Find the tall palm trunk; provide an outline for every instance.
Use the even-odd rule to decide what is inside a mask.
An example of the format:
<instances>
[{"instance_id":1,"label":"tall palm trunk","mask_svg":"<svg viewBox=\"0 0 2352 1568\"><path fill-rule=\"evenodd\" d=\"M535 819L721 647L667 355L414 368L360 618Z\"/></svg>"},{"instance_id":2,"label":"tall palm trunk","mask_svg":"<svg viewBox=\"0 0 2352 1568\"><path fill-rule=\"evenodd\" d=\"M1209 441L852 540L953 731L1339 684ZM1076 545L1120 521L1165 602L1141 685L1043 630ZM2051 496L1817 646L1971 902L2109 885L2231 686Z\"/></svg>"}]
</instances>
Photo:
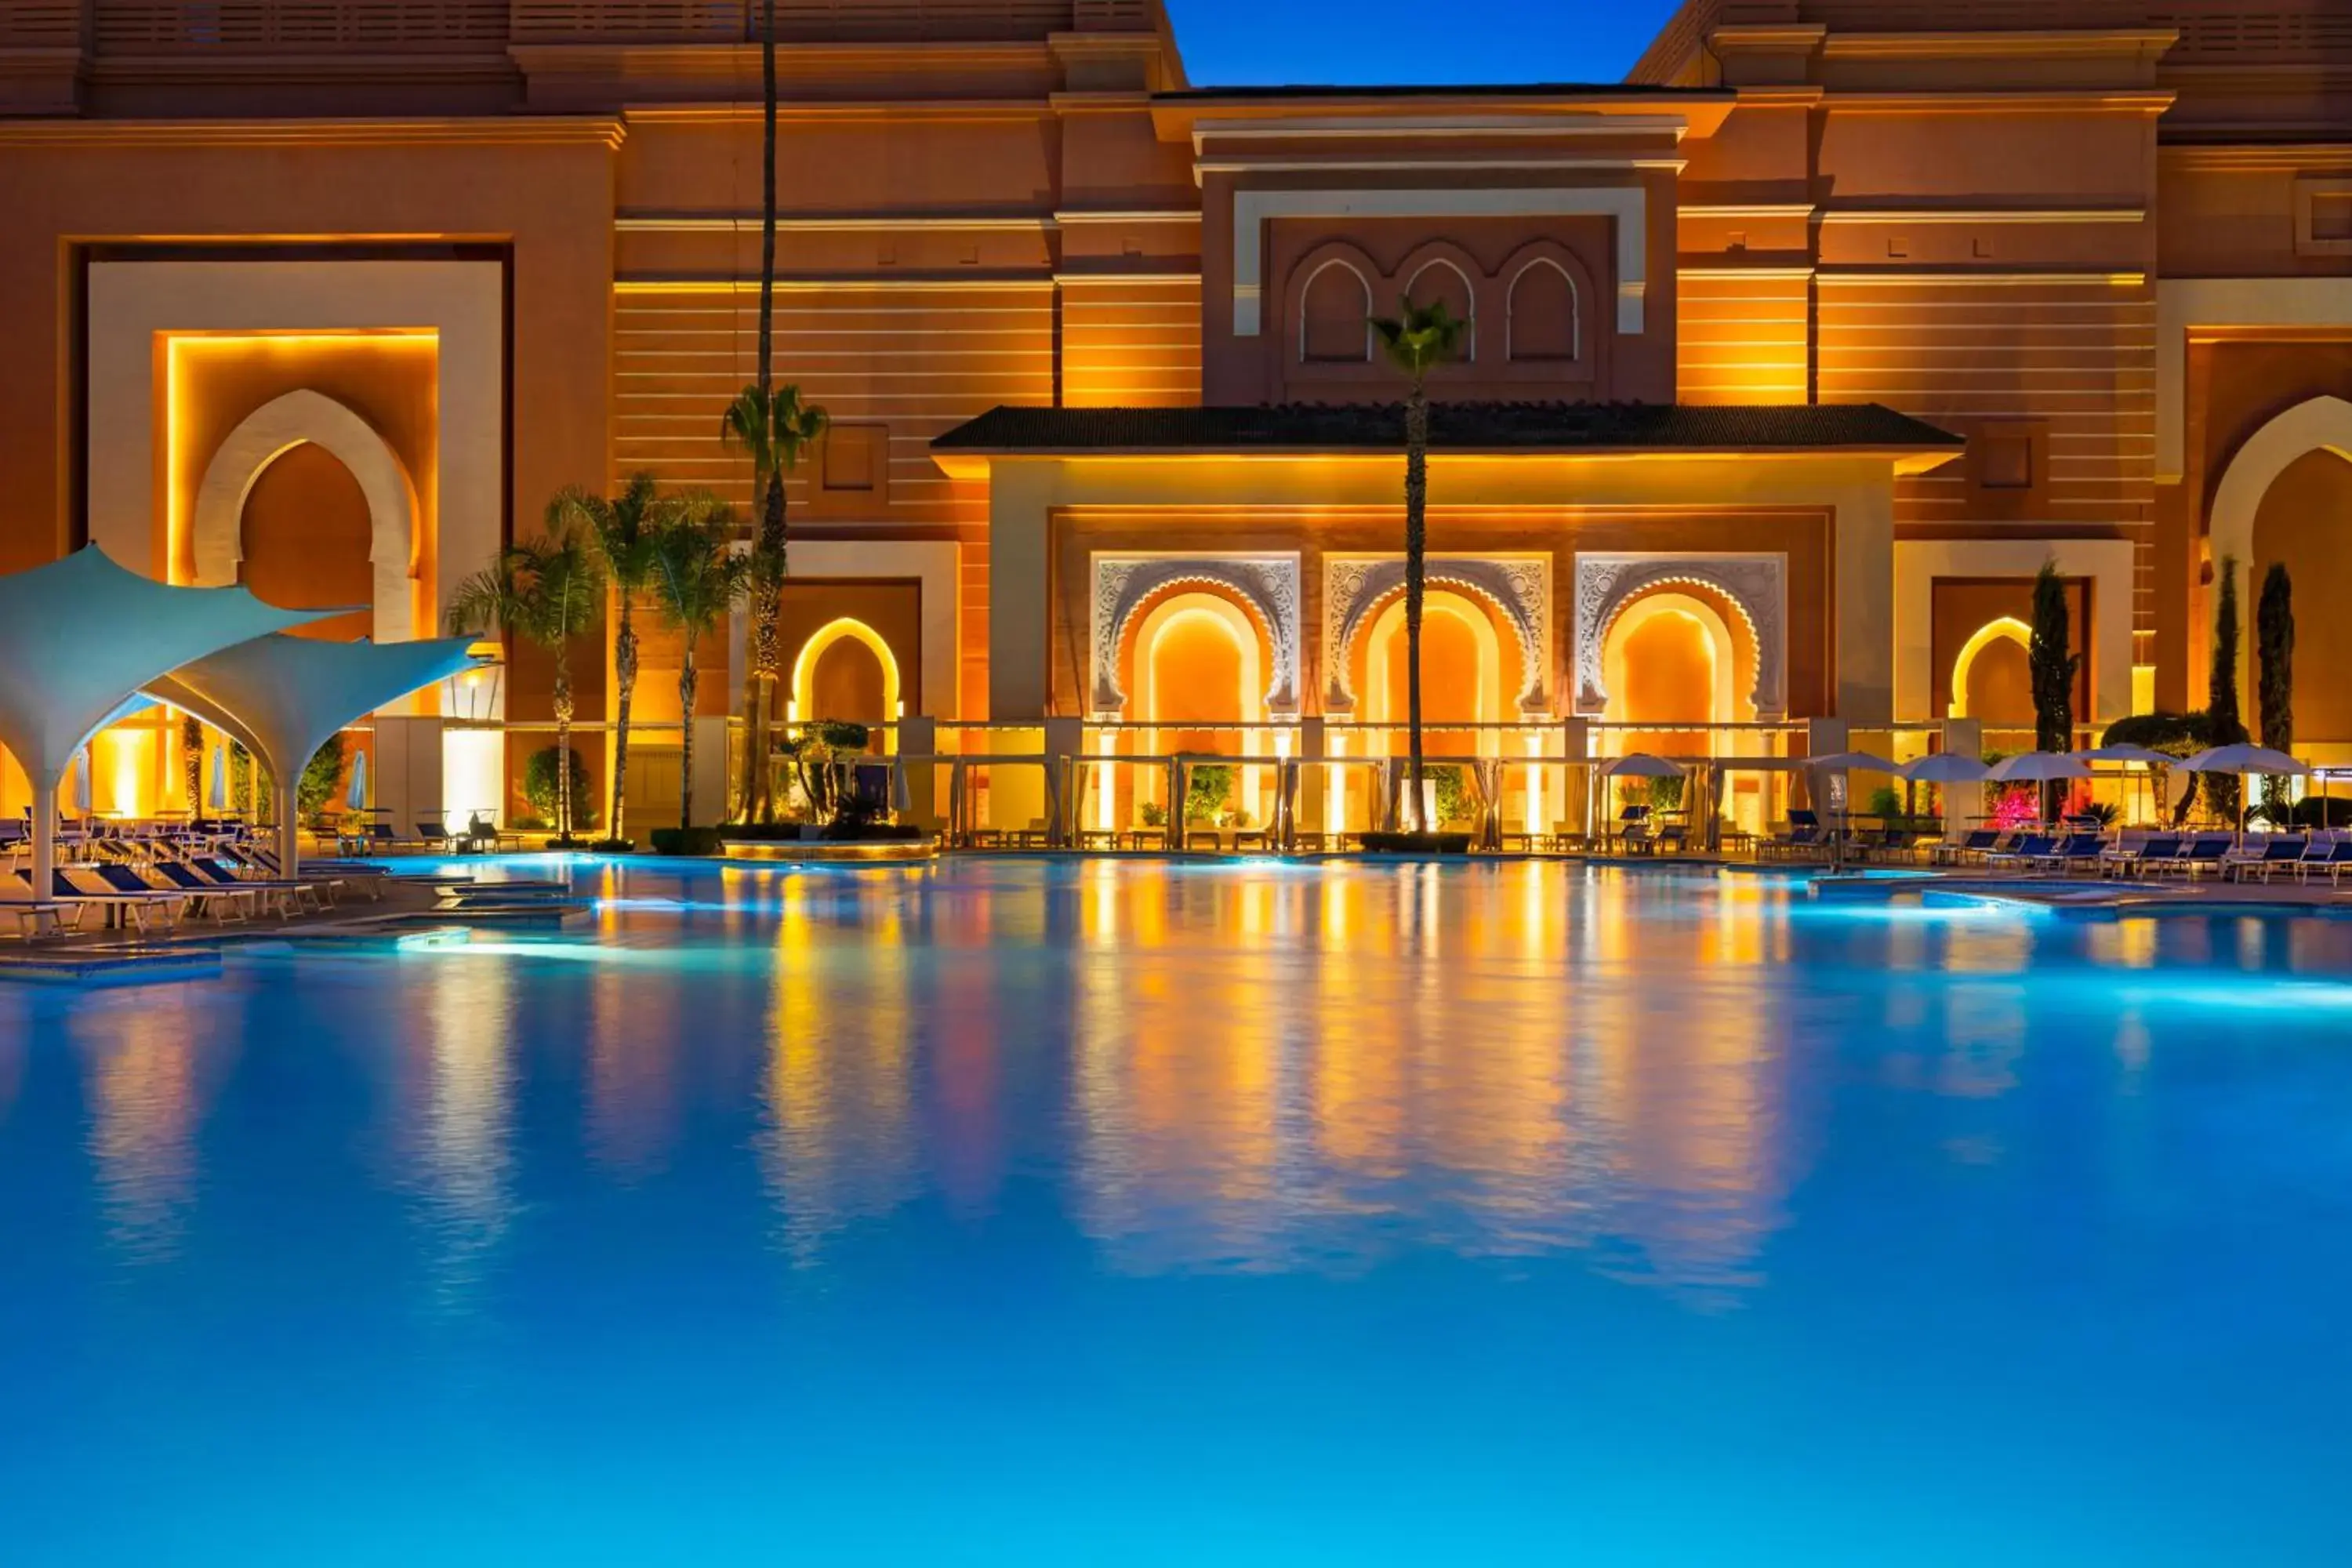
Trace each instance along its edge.
<instances>
[{"instance_id":1,"label":"tall palm trunk","mask_svg":"<svg viewBox=\"0 0 2352 1568\"><path fill-rule=\"evenodd\" d=\"M1420 831L1431 831L1434 825L1425 820L1423 779L1423 686L1421 652L1425 579L1425 504L1429 413L1423 379L1414 377L1406 405L1405 624L1408 647L1409 816Z\"/></svg>"},{"instance_id":2,"label":"tall palm trunk","mask_svg":"<svg viewBox=\"0 0 2352 1568\"><path fill-rule=\"evenodd\" d=\"M785 551L785 496L781 465L775 465L769 474L754 554L775 574L772 579L755 578L752 588L751 688L743 782L744 814L748 820L767 823L774 819L771 759L772 712L780 668L781 582Z\"/></svg>"},{"instance_id":3,"label":"tall palm trunk","mask_svg":"<svg viewBox=\"0 0 2352 1568\"><path fill-rule=\"evenodd\" d=\"M559 643L554 655L553 708L556 725L557 774L557 821L559 842L568 842L572 836L571 746L570 736L574 710L568 660L568 647Z\"/></svg>"},{"instance_id":4,"label":"tall palm trunk","mask_svg":"<svg viewBox=\"0 0 2352 1568\"><path fill-rule=\"evenodd\" d=\"M780 595L755 583L753 593L754 625L751 666L745 681L745 762L740 788L744 819L767 823L773 816L768 762L770 716L773 700ZM763 87L762 205L763 215L756 377L764 407L772 388L772 309L777 226L776 174L778 92L773 0L763 0L761 47ZM783 492L781 470L772 465L766 480L762 519L754 550L768 550L772 531L779 551L783 525Z\"/></svg>"},{"instance_id":5,"label":"tall palm trunk","mask_svg":"<svg viewBox=\"0 0 2352 1568\"><path fill-rule=\"evenodd\" d=\"M624 837L625 829L626 773L634 686L638 668L638 648L627 595L621 592L615 643L615 675L617 687L608 837L615 841Z\"/></svg>"},{"instance_id":6,"label":"tall palm trunk","mask_svg":"<svg viewBox=\"0 0 2352 1568\"><path fill-rule=\"evenodd\" d=\"M692 634L689 630L678 680L683 729L681 753L681 786L680 827L693 827L694 707L698 679Z\"/></svg>"}]
</instances>

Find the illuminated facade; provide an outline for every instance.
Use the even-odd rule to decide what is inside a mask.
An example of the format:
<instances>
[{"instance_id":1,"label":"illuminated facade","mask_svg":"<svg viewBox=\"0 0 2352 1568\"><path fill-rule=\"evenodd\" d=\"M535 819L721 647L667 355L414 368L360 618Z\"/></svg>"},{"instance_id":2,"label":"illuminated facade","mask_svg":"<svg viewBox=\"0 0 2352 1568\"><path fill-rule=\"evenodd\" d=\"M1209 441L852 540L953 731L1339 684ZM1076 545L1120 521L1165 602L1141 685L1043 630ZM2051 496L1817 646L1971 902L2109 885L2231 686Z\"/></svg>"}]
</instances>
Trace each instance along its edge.
<instances>
[{"instance_id":1,"label":"illuminated facade","mask_svg":"<svg viewBox=\"0 0 2352 1568\"><path fill-rule=\"evenodd\" d=\"M2045 559L2070 580L2086 722L2202 702L2217 571L2233 558L2246 616L2269 563L2294 573L2305 671L2344 668L2352 619L2329 614L2352 578L2352 22L2324 0L1691 0L1622 85L1442 89L1194 89L1155 0L782 2L778 373L832 411L834 433L793 481L782 718L907 719L890 744L947 750L981 720L1062 750L1384 756L1402 712L1397 384L1364 329L1400 295L1444 300L1474 323L1462 362L1439 372L1426 675L1435 750L1501 762L1624 749L1761 755L1824 721L1906 750L1953 720L1997 732L2031 722L2020 635ZM354 607L327 635L428 636L458 583L569 484L612 485L639 468L747 502L749 471L718 439L719 409L753 374L761 175L759 58L740 2L0 0L0 340L25 348L0 384L0 570L42 562L84 541L173 582L246 582L274 603ZM372 781L396 817L501 805L549 712L545 658L522 649L499 684L433 693L373 725ZM675 811L679 725L722 745L743 672L741 633L710 646L696 715L677 711L674 641L651 637L638 691L631 797L655 821ZM176 731L131 724L93 748L97 809L170 807L186 787ZM2298 749L2352 761L2352 684L2297 681ZM1155 805L1150 771L1108 775L1080 815L1108 829ZM613 684L602 658L573 658L592 755ZM1511 808L1531 824L1561 803L1556 775L1528 765ZM1317 814L1361 814L1372 781L1333 770ZM1233 805L1262 820L1272 782L1244 768Z\"/></svg>"}]
</instances>

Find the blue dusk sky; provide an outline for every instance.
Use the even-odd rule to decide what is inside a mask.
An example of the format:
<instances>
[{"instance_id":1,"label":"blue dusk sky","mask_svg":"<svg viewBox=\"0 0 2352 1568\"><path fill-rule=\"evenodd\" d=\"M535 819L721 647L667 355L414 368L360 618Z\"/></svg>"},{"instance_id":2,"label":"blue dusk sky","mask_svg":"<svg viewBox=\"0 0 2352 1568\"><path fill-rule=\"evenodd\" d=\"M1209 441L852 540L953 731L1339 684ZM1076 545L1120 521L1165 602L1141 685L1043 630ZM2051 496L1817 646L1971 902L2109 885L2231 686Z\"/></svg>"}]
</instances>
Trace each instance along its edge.
<instances>
[{"instance_id":1,"label":"blue dusk sky","mask_svg":"<svg viewBox=\"0 0 2352 1568\"><path fill-rule=\"evenodd\" d=\"M1444 0L1438 5L1403 0L1166 0L1189 77L1196 86L1577 81L1618 81L1675 10L1679 0Z\"/></svg>"}]
</instances>

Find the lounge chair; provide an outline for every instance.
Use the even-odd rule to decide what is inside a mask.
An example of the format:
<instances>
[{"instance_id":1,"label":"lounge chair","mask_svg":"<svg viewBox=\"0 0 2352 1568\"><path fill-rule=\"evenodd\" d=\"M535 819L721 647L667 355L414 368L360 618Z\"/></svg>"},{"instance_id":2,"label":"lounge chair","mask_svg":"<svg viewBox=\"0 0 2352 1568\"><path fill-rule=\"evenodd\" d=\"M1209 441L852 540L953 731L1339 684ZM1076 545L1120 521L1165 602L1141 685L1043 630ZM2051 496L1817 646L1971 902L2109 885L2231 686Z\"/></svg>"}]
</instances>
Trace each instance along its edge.
<instances>
[{"instance_id":1,"label":"lounge chair","mask_svg":"<svg viewBox=\"0 0 2352 1568\"><path fill-rule=\"evenodd\" d=\"M1971 857L1980 858L1999 847L2001 837L2000 829L1979 829L1970 830L1959 841L1947 841L1934 847L1931 858L1938 865L1958 865L1964 863Z\"/></svg>"},{"instance_id":2,"label":"lounge chair","mask_svg":"<svg viewBox=\"0 0 2352 1568\"><path fill-rule=\"evenodd\" d=\"M1827 847L1817 814L1810 810L1790 809L1784 829L1769 838L1759 841L1757 848L1759 858L1790 858L1817 854Z\"/></svg>"},{"instance_id":3,"label":"lounge chair","mask_svg":"<svg viewBox=\"0 0 2352 1568\"><path fill-rule=\"evenodd\" d=\"M2105 847L2101 835L2094 830L2069 833L2046 854L2034 858L2036 865L2064 874L2082 865L2096 866L2104 854Z\"/></svg>"},{"instance_id":4,"label":"lounge chair","mask_svg":"<svg viewBox=\"0 0 2352 1568\"><path fill-rule=\"evenodd\" d=\"M196 907L198 900L184 889L157 886L126 865L116 863L95 863L75 868L92 876L114 893L156 900L163 913L165 929L176 929L182 914ZM148 929L148 921L137 921L142 933Z\"/></svg>"},{"instance_id":5,"label":"lounge chair","mask_svg":"<svg viewBox=\"0 0 2352 1568\"><path fill-rule=\"evenodd\" d=\"M2332 887L2339 885L2343 876L2352 873L2352 836L2339 836L2329 844L2324 856L2307 855L2295 868L2298 879L2307 884L2315 875L2326 875Z\"/></svg>"},{"instance_id":6,"label":"lounge chair","mask_svg":"<svg viewBox=\"0 0 2352 1568\"><path fill-rule=\"evenodd\" d=\"M416 825L415 842L425 849L452 851L459 847L462 841L452 837L442 824L420 821Z\"/></svg>"},{"instance_id":7,"label":"lounge chair","mask_svg":"<svg viewBox=\"0 0 2352 1568\"><path fill-rule=\"evenodd\" d=\"M198 877L188 866L176 860L160 859L153 866L155 874L192 897L192 912L201 918L208 912L215 921L242 920L258 912L268 889L256 887L225 885Z\"/></svg>"},{"instance_id":8,"label":"lounge chair","mask_svg":"<svg viewBox=\"0 0 2352 1568\"><path fill-rule=\"evenodd\" d=\"M2045 833L2029 833L2012 847L1993 851L1986 857L1988 864L2000 864L2020 863L2030 866L2049 858L2057 847L2056 836Z\"/></svg>"},{"instance_id":9,"label":"lounge chair","mask_svg":"<svg viewBox=\"0 0 2352 1568\"><path fill-rule=\"evenodd\" d=\"M2269 837L2259 848L2233 852L2223 860L2223 874L2231 879L2241 882L2257 875L2266 885L2273 872L2283 868L2292 868L2305 858L2308 841L2302 836L2282 836Z\"/></svg>"},{"instance_id":10,"label":"lounge chair","mask_svg":"<svg viewBox=\"0 0 2352 1568\"><path fill-rule=\"evenodd\" d=\"M2179 835L2153 835L2135 844L2120 844L2104 851L2099 860L2103 873L2111 877L2143 876L2177 858L2185 842Z\"/></svg>"},{"instance_id":11,"label":"lounge chair","mask_svg":"<svg viewBox=\"0 0 2352 1568\"><path fill-rule=\"evenodd\" d=\"M181 902L165 909L161 893L131 894L110 890L103 891L75 884L64 867L52 869L51 899L47 901L77 909L77 930L80 915L92 908L101 910L110 921L128 921L143 935L159 916L168 924L176 923ZM19 869L15 876L29 894L35 887L30 870Z\"/></svg>"},{"instance_id":12,"label":"lounge chair","mask_svg":"<svg viewBox=\"0 0 2352 1568\"><path fill-rule=\"evenodd\" d=\"M30 886L26 884L23 896L16 895L12 882L9 890L0 891L0 916L14 919L19 937L29 942L44 935L56 935L80 929L84 905L30 898Z\"/></svg>"},{"instance_id":13,"label":"lounge chair","mask_svg":"<svg viewBox=\"0 0 2352 1568\"><path fill-rule=\"evenodd\" d=\"M306 905L314 910L323 907L317 887L306 880L290 880L248 875L239 868L215 857L192 857L186 863L198 876L216 885L258 890L266 903L274 903L282 916L291 918Z\"/></svg>"}]
</instances>

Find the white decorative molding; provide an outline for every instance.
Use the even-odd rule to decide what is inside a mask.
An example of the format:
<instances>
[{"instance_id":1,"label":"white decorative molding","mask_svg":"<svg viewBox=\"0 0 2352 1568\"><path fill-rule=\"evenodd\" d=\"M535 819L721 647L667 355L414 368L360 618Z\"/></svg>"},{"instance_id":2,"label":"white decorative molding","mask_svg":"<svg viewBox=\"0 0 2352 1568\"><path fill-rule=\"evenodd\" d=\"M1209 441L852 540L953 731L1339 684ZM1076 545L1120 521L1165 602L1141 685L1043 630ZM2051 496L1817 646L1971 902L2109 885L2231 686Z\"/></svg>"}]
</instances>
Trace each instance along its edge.
<instances>
[{"instance_id":1,"label":"white decorative molding","mask_svg":"<svg viewBox=\"0 0 2352 1568\"><path fill-rule=\"evenodd\" d=\"M1700 586L1722 595L1738 608L1756 643L1756 679L1751 697L1759 720L1777 720L1786 715L1786 556L1780 553L1635 552L1632 553L1580 553L1575 559L1573 612L1575 712L1588 717L1605 713L1608 698L1603 674L1602 650L1611 626L1634 599L1654 589L1679 584Z\"/></svg>"},{"instance_id":2,"label":"white decorative molding","mask_svg":"<svg viewBox=\"0 0 2352 1568\"><path fill-rule=\"evenodd\" d=\"M1267 635L1273 656L1265 702L1269 714L1297 713L1300 633L1300 563L1297 553L1233 554L1168 553L1145 555L1097 553L1092 557L1090 710L1102 715L1122 711L1128 698L1118 679L1118 651L1128 623L1148 600L1165 589L1187 584L1222 588L1239 597Z\"/></svg>"},{"instance_id":3,"label":"white decorative molding","mask_svg":"<svg viewBox=\"0 0 2352 1568\"><path fill-rule=\"evenodd\" d=\"M1643 332L1647 236L1645 191L1638 185L1585 187L1309 190L1245 188L1234 196L1234 332L1248 338L1261 333L1265 224L1280 217L1433 217L1601 216L1613 217L1618 331L1631 335Z\"/></svg>"},{"instance_id":4,"label":"white decorative molding","mask_svg":"<svg viewBox=\"0 0 2352 1568\"><path fill-rule=\"evenodd\" d=\"M371 530L373 638L377 643L404 642L415 637L413 582L416 506L414 488L404 467L379 432L351 407L314 390L299 389L281 395L247 416L224 440L206 465L194 507L192 541L195 586L226 586L239 581L244 507L255 484L272 463L297 446L314 444L336 458L357 480L369 506Z\"/></svg>"},{"instance_id":5,"label":"white decorative molding","mask_svg":"<svg viewBox=\"0 0 2352 1568\"><path fill-rule=\"evenodd\" d=\"M1433 553L1426 558L1427 581L1470 593L1497 607L1517 629L1522 677L1516 702L1523 716L1548 716L1549 710L1551 564L1549 555L1489 557ZM1353 642L1369 624L1374 610L1404 586L1404 563L1401 555L1329 555L1325 558L1324 605L1325 712L1335 715L1353 712L1357 699L1348 678Z\"/></svg>"}]
</instances>

